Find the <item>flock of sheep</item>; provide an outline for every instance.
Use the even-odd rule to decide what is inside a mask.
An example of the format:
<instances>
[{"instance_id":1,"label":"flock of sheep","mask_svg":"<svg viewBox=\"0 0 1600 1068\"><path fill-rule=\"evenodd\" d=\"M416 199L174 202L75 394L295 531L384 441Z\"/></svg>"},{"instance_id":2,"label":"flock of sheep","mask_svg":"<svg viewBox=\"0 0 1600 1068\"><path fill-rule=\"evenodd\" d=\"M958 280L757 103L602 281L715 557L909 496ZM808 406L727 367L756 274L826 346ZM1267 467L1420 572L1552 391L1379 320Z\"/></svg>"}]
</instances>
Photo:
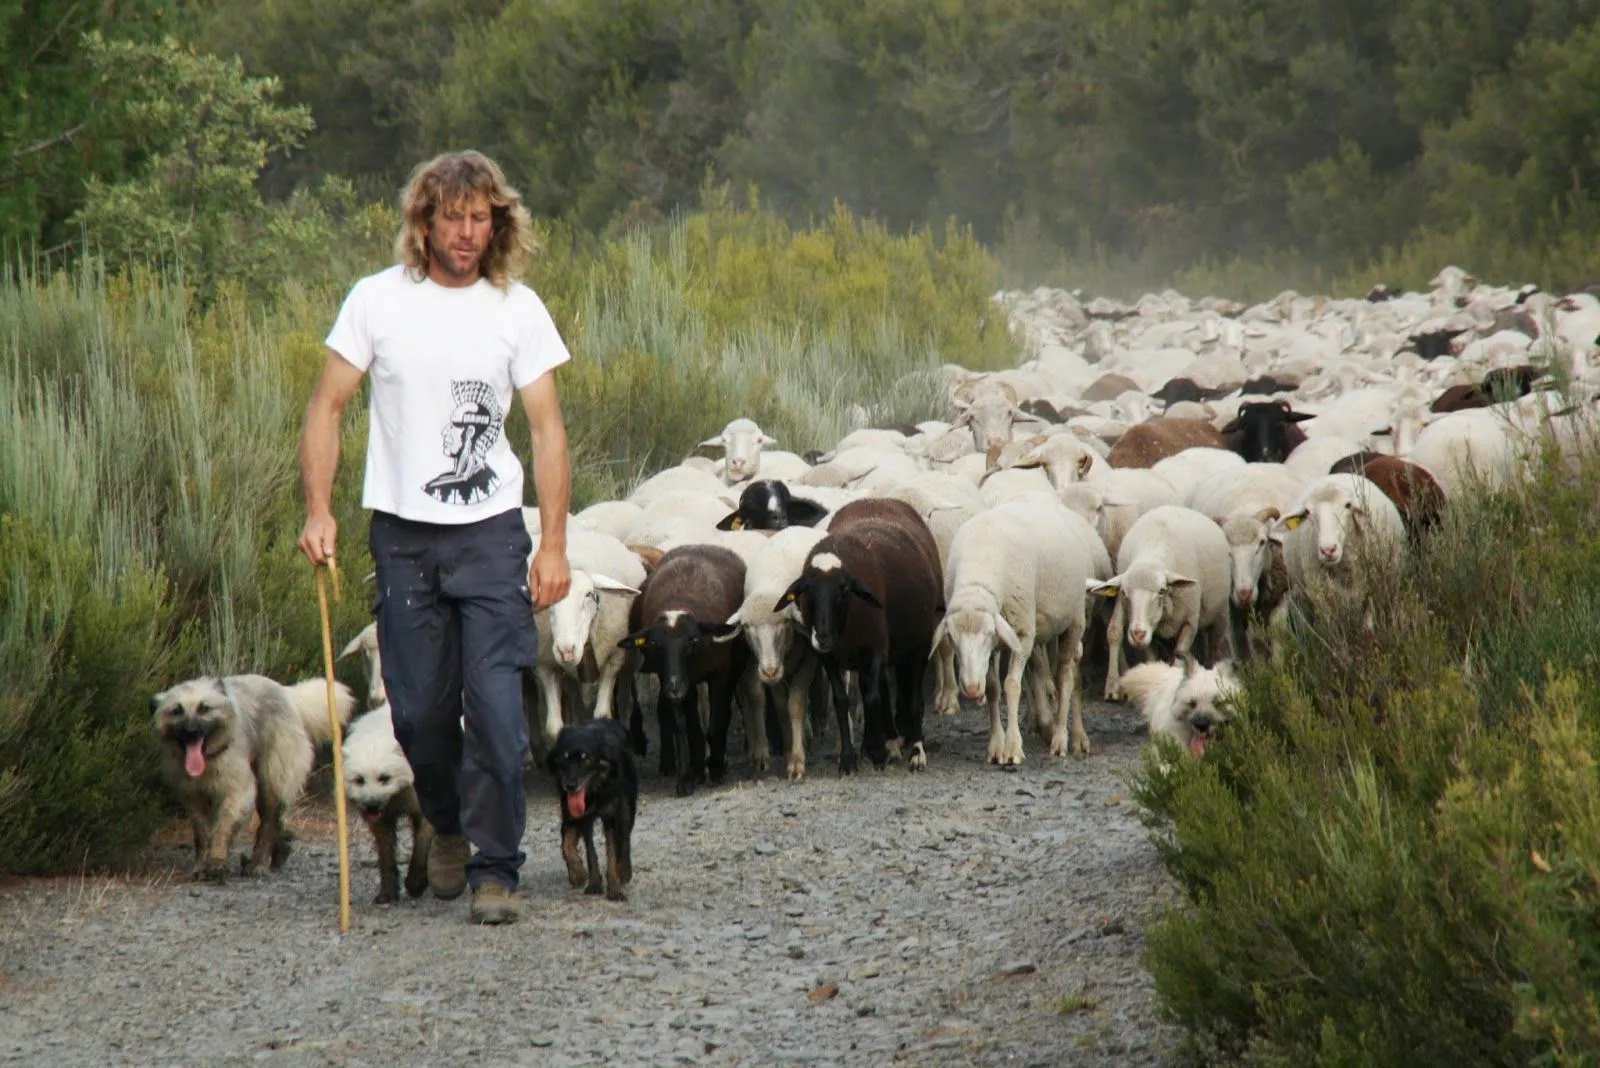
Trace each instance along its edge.
<instances>
[{"instance_id":1,"label":"flock of sheep","mask_svg":"<svg viewBox=\"0 0 1600 1068\"><path fill-rule=\"evenodd\" d=\"M765 772L772 739L795 780L806 774L806 736L835 719L840 770L855 770L858 749L880 766L899 752L913 770L926 764L921 732L926 671L936 714L957 714L962 699L986 704L990 722L989 762L1022 763L1021 694L1051 755L1088 754L1080 664L1102 679L1105 699L1139 699L1152 726L1198 752L1222 718L1214 700L1231 685L1230 662L1262 653L1285 614L1314 583L1350 586L1362 570L1401 554L1471 485L1516 479L1546 444L1575 459L1599 388L1600 298L1489 286L1449 266L1422 292L1394 293L1379 285L1364 299L1335 300L1287 292L1255 306L1165 292L1128 304L1053 290L997 294L1031 357L1017 368L983 374L945 365L949 419L854 430L826 454L785 452L750 419L736 419L702 445L721 457L694 456L645 480L626 499L596 503L570 518L571 593L539 618L538 700L546 739L584 703L594 715L626 718L642 752L641 690L656 689L663 774L676 774L680 795L726 775L728 722L739 703L752 769ZM1150 663L1125 668L1130 647ZM537 542L538 513L524 511Z\"/></svg>"}]
</instances>

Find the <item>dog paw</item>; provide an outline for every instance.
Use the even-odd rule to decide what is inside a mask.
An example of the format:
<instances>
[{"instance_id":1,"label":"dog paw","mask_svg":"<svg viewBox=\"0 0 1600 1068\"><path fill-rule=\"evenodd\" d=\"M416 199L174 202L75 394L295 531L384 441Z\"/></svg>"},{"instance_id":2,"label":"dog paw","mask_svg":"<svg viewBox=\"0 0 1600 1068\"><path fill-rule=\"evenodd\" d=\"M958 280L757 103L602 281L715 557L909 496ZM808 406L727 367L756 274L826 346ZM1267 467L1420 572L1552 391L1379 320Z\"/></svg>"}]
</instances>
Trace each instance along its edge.
<instances>
[{"instance_id":1,"label":"dog paw","mask_svg":"<svg viewBox=\"0 0 1600 1068\"><path fill-rule=\"evenodd\" d=\"M1114 685L1108 682L1104 690L1104 700L1119 702L1125 700L1125 692L1120 684Z\"/></svg>"}]
</instances>

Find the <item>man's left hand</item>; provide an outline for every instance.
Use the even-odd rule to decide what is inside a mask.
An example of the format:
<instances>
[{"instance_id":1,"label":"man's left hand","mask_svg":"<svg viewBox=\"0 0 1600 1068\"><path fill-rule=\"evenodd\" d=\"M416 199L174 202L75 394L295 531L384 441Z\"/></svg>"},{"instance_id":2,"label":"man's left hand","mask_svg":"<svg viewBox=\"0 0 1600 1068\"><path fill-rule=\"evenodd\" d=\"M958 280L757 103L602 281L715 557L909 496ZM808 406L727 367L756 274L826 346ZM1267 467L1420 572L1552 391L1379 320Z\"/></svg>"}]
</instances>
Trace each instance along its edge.
<instances>
[{"instance_id":1,"label":"man's left hand","mask_svg":"<svg viewBox=\"0 0 1600 1068\"><path fill-rule=\"evenodd\" d=\"M534 554L529 571L529 587L535 611L542 611L562 599L569 591L571 580L570 565L564 552L548 551L542 547Z\"/></svg>"}]
</instances>

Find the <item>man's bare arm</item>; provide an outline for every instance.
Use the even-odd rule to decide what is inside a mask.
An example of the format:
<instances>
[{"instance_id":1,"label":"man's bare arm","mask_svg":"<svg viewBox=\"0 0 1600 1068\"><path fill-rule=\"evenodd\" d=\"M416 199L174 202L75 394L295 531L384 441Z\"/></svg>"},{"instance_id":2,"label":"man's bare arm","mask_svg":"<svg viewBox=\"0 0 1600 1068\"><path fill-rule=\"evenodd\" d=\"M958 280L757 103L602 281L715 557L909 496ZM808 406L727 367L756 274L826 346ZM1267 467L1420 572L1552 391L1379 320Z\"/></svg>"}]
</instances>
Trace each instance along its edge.
<instances>
[{"instance_id":1,"label":"man's bare arm","mask_svg":"<svg viewBox=\"0 0 1600 1068\"><path fill-rule=\"evenodd\" d=\"M331 511L331 495L339 458L342 411L360 387L364 373L329 349L319 380L307 408L300 443L301 480L306 504L306 522L298 546L314 565L320 565L335 553L337 526Z\"/></svg>"},{"instance_id":2,"label":"man's bare arm","mask_svg":"<svg viewBox=\"0 0 1600 1068\"><path fill-rule=\"evenodd\" d=\"M533 471L541 524L540 546L530 568L529 582L536 609L543 609L564 597L570 585L570 569L566 555L566 524L571 492L571 473L567 437L552 370L548 371L520 391L531 432L533 455Z\"/></svg>"}]
</instances>

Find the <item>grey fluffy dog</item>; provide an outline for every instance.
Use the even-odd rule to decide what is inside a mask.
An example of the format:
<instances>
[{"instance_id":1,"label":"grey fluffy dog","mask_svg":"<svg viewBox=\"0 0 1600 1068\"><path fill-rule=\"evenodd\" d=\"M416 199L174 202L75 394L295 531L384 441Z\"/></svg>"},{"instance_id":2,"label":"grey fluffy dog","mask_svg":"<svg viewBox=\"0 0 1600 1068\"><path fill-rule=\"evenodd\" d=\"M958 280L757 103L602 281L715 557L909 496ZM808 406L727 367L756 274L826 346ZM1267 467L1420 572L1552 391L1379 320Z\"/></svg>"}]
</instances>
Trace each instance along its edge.
<instances>
[{"instance_id":1,"label":"grey fluffy dog","mask_svg":"<svg viewBox=\"0 0 1600 1068\"><path fill-rule=\"evenodd\" d=\"M227 877L231 845L254 811L260 819L252 853L241 860L241 872L249 875L267 864L277 871L289 855L291 836L284 824L285 813L300 797L312 766L315 744L331 741L326 679L314 678L287 687L259 674L196 678L178 684L151 698L153 725L161 738L161 771L185 805L192 823L195 849L194 877L219 881ZM356 701L347 686L336 684L336 706L342 724L350 719Z\"/></svg>"}]
</instances>

